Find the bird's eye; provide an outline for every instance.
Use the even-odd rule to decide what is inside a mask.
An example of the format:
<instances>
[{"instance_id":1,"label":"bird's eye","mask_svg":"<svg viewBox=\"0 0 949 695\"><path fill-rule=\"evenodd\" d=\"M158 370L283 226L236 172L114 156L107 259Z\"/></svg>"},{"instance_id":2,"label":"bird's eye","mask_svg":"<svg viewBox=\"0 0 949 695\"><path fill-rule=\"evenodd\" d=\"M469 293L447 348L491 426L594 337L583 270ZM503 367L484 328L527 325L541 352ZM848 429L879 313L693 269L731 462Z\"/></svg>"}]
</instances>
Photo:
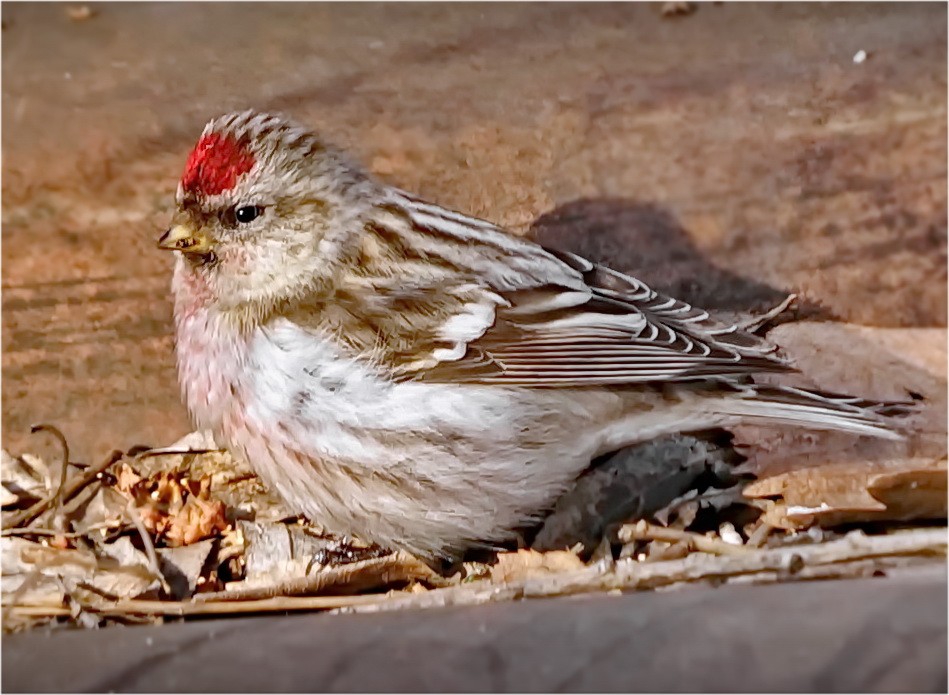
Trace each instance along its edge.
<instances>
[{"instance_id":1,"label":"bird's eye","mask_svg":"<svg viewBox=\"0 0 949 695\"><path fill-rule=\"evenodd\" d=\"M261 215L264 209L260 206L249 205L251 206L243 206L236 209L234 214L237 222L244 224L251 222Z\"/></svg>"}]
</instances>

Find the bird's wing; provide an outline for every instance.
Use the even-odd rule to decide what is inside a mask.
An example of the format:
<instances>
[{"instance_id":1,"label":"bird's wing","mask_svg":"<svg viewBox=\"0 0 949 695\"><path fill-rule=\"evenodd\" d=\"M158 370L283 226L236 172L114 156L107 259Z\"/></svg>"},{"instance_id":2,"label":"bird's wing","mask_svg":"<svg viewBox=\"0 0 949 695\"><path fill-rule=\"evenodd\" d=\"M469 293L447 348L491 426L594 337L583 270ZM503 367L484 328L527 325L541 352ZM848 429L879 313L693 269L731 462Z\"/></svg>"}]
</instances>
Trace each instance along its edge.
<instances>
[{"instance_id":1,"label":"bird's wing","mask_svg":"<svg viewBox=\"0 0 949 695\"><path fill-rule=\"evenodd\" d=\"M371 312L365 299L349 315L377 315L375 334L381 337L373 354L399 379L544 387L612 385L703 379L737 379L755 373L789 370L761 339L716 322L705 312L655 291L634 278L593 263L577 255L545 249L529 241L512 237L493 225L404 196L398 200L399 214L384 224L404 226L398 232L401 243L412 244L427 261L422 265L450 265L457 270L426 283L410 272L374 286Z\"/></svg>"},{"instance_id":2,"label":"bird's wing","mask_svg":"<svg viewBox=\"0 0 949 695\"><path fill-rule=\"evenodd\" d=\"M732 379L757 373L787 371L788 365L769 354L771 350L757 338L714 322L707 313L656 292L634 279L570 254L550 252L552 256L582 272L586 290L547 285L509 291L484 288L480 301L464 301L436 332L440 346L413 352L430 357L414 365L407 360L400 371L402 377L428 381L463 382L535 386L585 386L719 378Z\"/></svg>"}]
</instances>

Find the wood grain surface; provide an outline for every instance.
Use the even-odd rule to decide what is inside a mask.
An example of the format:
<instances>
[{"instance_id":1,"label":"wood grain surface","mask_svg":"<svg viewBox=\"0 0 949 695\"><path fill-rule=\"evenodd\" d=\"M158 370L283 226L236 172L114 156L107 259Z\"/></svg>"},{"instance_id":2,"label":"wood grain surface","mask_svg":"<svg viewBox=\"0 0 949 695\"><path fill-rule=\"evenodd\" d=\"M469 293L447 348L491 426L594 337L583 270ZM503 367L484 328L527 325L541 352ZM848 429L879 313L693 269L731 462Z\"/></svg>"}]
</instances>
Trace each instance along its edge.
<instances>
[{"instance_id":1,"label":"wood grain surface","mask_svg":"<svg viewBox=\"0 0 949 695\"><path fill-rule=\"evenodd\" d=\"M792 290L804 293L811 314L882 326L946 326L946 7L942 4L707 4L690 16L663 20L657 4L91 4L92 17L74 22L59 3L3 5L3 241L2 250L3 446L15 452L37 448L27 435L31 422L55 422L69 438L79 461L139 443L165 445L189 429L175 384L168 287L171 259L153 248L169 219L173 191L188 150L208 117L247 106L286 112L348 148L383 178L446 205L529 231L548 243L574 248L716 308L733 311L765 306Z\"/></svg>"}]
</instances>

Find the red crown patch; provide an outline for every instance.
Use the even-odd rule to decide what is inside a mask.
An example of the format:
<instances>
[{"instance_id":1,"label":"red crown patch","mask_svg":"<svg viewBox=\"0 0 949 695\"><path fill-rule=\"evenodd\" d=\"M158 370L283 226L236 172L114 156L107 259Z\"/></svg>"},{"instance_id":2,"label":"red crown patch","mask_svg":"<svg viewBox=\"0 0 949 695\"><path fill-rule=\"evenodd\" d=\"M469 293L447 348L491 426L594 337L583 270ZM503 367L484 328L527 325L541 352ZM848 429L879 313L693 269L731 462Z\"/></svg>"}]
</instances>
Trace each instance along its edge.
<instances>
[{"instance_id":1,"label":"red crown patch","mask_svg":"<svg viewBox=\"0 0 949 695\"><path fill-rule=\"evenodd\" d=\"M184 189L188 192L210 196L219 194L234 187L239 177L250 170L256 162L253 154L241 143L231 137L215 133L211 133L201 138L189 156L181 182Z\"/></svg>"}]
</instances>

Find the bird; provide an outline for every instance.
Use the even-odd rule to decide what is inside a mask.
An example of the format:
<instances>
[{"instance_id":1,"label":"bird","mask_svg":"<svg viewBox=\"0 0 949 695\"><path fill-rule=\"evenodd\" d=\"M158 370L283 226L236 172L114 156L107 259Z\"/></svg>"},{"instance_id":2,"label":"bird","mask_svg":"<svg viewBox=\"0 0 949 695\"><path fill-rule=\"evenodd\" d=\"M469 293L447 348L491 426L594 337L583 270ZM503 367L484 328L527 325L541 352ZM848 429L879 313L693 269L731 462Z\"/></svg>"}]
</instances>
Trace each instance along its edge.
<instances>
[{"instance_id":1,"label":"bird","mask_svg":"<svg viewBox=\"0 0 949 695\"><path fill-rule=\"evenodd\" d=\"M225 114L208 122L189 156L177 188L171 224L157 245L176 254L172 284L177 372L182 396L196 427L210 430L219 444L248 466L295 511L330 532L435 561L457 558L472 549L494 548L517 537L518 530L542 518L598 456L663 436L750 423L787 425L900 439L895 417L905 415L907 406L756 382L755 377L793 371L767 342L624 274L574 254L543 247L496 224L436 205L378 180L317 133L284 117L250 110Z\"/></svg>"}]
</instances>

